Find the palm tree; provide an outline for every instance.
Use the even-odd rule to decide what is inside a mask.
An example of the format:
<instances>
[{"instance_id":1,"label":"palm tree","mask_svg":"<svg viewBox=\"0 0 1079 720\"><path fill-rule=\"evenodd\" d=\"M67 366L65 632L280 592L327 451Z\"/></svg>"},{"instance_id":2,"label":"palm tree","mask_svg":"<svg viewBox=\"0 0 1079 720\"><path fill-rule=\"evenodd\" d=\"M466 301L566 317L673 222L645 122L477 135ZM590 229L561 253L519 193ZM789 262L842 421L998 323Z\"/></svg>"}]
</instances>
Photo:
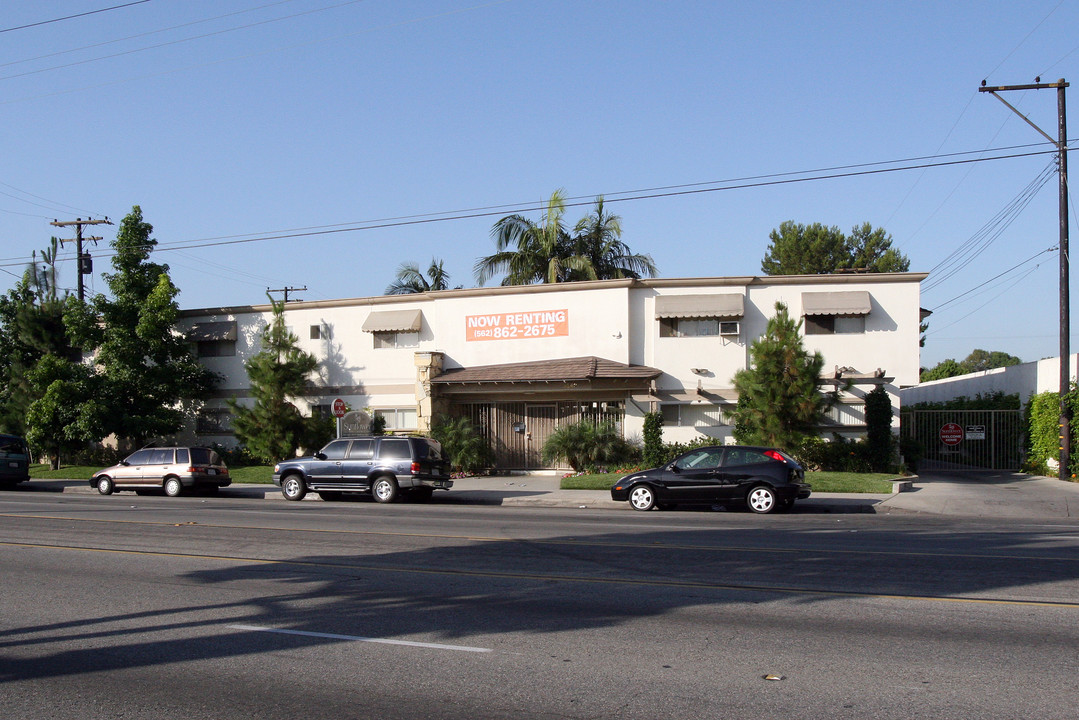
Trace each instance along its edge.
<instances>
[{"instance_id":1,"label":"palm tree","mask_svg":"<svg viewBox=\"0 0 1079 720\"><path fill-rule=\"evenodd\" d=\"M605 212L603 196L598 196L594 211L579 221L574 229L574 245L576 255L587 257L595 278L604 279L653 277L657 276L657 269L650 255L632 253L627 245L620 240L622 232L620 216Z\"/></svg>"},{"instance_id":2,"label":"palm tree","mask_svg":"<svg viewBox=\"0 0 1079 720\"><path fill-rule=\"evenodd\" d=\"M602 197L597 198L595 211L578 222L571 236L561 222L565 207L564 192L559 190L553 193L547 205L545 221L540 225L518 214L505 216L491 228L497 249L496 254L479 259L474 267L478 284L482 285L497 273L506 273L501 285L516 285L619 278L638 278L644 275L655 276L657 271L650 256L632 253L620 239L621 223L620 217L605 212Z\"/></svg>"},{"instance_id":3,"label":"palm tree","mask_svg":"<svg viewBox=\"0 0 1079 720\"><path fill-rule=\"evenodd\" d=\"M538 283L552 283L566 281L576 274L591 275L587 259L573 254L572 240L562 222L565 206L564 192L558 189L551 196L546 208L546 216L542 225L518 214L509 215L497 221L490 231L496 242L497 253L478 260L474 267L477 283L481 285L498 273L506 273L501 285L520 285Z\"/></svg>"},{"instance_id":4,"label":"palm tree","mask_svg":"<svg viewBox=\"0 0 1079 720\"><path fill-rule=\"evenodd\" d=\"M421 272L417 263L403 262L398 269L395 279L386 289L384 294L389 295L412 294L449 289L449 274L443 269L443 261L432 258L431 263L427 271L427 277Z\"/></svg>"}]
</instances>

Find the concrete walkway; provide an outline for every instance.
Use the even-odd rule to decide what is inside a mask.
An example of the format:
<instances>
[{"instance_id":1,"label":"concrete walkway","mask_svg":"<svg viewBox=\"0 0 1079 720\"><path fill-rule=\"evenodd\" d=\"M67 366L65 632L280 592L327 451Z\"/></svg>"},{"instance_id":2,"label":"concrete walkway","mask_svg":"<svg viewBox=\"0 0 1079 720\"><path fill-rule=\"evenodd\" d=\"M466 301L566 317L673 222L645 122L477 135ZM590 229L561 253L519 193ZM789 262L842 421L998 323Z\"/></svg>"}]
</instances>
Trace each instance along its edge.
<instances>
[{"instance_id":1,"label":"concrete walkway","mask_svg":"<svg viewBox=\"0 0 1079 720\"><path fill-rule=\"evenodd\" d=\"M798 501L794 513L878 513L901 512L948 516L994 518L1079 518L1079 484L1049 478L1005 472L977 471L934 471L912 478L912 487L904 492L885 494L814 493L810 499ZM571 507L583 509L610 509L631 511L629 504L612 502L608 491L561 490L559 475L513 475L458 479L452 491L435 493L435 502L442 504L469 505L479 504L524 507ZM18 486L17 492L65 492L97 494L85 480L37 480ZM221 491L220 497L244 497L286 502L275 485L236 484ZM320 501L313 492L306 501Z\"/></svg>"}]
</instances>

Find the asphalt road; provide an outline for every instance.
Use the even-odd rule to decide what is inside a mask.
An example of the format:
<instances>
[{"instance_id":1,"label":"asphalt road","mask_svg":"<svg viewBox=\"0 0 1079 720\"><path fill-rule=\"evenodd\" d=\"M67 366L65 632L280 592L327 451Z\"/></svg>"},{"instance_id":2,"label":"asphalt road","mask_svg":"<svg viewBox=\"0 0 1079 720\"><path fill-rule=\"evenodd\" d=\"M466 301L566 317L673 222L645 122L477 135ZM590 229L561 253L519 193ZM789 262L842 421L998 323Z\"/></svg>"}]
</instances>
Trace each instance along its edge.
<instances>
[{"instance_id":1,"label":"asphalt road","mask_svg":"<svg viewBox=\"0 0 1079 720\"><path fill-rule=\"evenodd\" d=\"M520 507L343 503L272 503L249 499L0 492L0 718L387 718L1075 718L1079 670L1079 522L992 520L873 514L756 516L742 513L695 511L659 513Z\"/></svg>"}]
</instances>

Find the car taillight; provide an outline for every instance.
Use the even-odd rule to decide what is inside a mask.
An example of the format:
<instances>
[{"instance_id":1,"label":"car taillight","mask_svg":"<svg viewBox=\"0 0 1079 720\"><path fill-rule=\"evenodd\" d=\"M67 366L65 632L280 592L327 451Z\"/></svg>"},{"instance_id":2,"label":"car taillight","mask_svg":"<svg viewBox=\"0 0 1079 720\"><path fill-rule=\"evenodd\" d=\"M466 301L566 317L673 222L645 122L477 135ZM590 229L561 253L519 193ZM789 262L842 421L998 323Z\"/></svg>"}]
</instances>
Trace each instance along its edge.
<instances>
[{"instance_id":1,"label":"car taillight","mask_svg":"<svg viewBox=\"0 0 1079 720\"><path fill-rule=\"evenodd\" d=\"M786 459L777 450L765 450L764 455L770 458L781 462L786 463Z\"/></svg>"},{"instance_id":2,"label":"car taillight","mask_svg":"<svg viewBox=\"0 0 1079 720\"><path fill-rule=\"evenodd\" d=\"M410 472L413 474L417 474L421 473L421 464L417 462L412 462L411 465Z\"/></svg>"}]
</instances>

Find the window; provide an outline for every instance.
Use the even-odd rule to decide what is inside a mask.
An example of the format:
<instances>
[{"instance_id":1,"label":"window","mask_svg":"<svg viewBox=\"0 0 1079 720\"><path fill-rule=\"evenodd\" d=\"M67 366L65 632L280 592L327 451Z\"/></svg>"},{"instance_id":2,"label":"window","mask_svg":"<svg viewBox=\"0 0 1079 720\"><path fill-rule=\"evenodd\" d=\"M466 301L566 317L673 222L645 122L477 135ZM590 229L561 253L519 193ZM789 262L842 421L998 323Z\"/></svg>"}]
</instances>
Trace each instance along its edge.
<instances>
[{"instance_id":1,"label":"window","mask_svg":"<svg viewBox=\"0 0 1079 720\"><path fill-rule=\"evenodd\" d=\"M138 465L147 464L151 456L152 450L148 449L144 449L135 452L126 459L126 462L131 465Z\"/></svg>"},{"instance_id":2,"label":"window","mask_svg":"<svg viewBox=\"0 0 1079 720\"><path fill-rule=\"evenodd\" d=\"M708 337L720 335L720 320L716 318L661 318L660 323L660 337Z\"/></svg>"},{"instance_id":3,"label":"window","mask_svg":"<svg viewBox=\"0 0 1079 720\"><path fill-rule=\"evenodd\" d=\"M388 409L375 409L373 415L384 418L386 422L385 429L392 431L414 430L417 426L417 412L415 408L392 408Z\"/></svg>"},{"instance_id":4,"label":"window","mask_svg":"<svg viewBox=\"0 0 1079 720\"><path fill-rule=\"evenodd\" d=\"M730 448L723 466L732 466L758 464L767 463L772 459L760 451L741 448Z\"/></svg>"},{"instance_id":5,"label":"window","mask_svg":"<svg viewBox=\"0 0 1079 720\"><path fill-rule=\"evenodd\" d=\"M235 340L206 340L197 342L197 356L201 358L210 357L224 357L235 356L236 352L236 344Z\"/></svg>"},{"instance_id":6,"label":"window","mask_svg":"<svg viewBox=\"0 0 1079 720\"><path fill-rule=\"evenodd\" d=\"M174 459L174 450L170 448L168 449L154 449L151 453L148 462L150 464L171 464Z\"/></svg>"},{"instance_id":7,"label":"window","mask_svg":"<svg viewBox=\"0 0 1079 720\"><path fill-rule=\"evenodd\" d=\"M414 348L419 346L419 333L414 331L402 331L398 332L374 332L374 349L395 349Z\"/></svg>"},{"instance_id":8,"label":"window","mask_svg":"<svg viewBox=\"0 0 1079 720\"><path fill-rule=\"evenodd\" d=\"M837 334L863 334L865 330L865 315L849 316L825 315L805 316L805 335Z\"/></svg>"},{"instance_id":9,"label":"window","mask_svg":"<svg viewBox=\"0 0 1079 720\"><path fill-rule=\"evenodd\" d=\"M309 406L311 417L328 418L332 416L332 405L328 404L313 404Z\"/></svg>"},{"instance_id":10,"label":"window","mask_svg":"<svg viewBox=\"0 0 1079 720\"><path fill-rule=\"evenodd\" d=\"M351 448L349 450L348 457L351 459L366 459L374 457L374 440L366 439L353 441Z\"/></svg>"},{"instance_id":11,"label":"window","mask_svg":"<svg viewBox=\"0 0 1079 720\"><path fill-rule=\"evenodd\" d=\"M411 459L410 441L404 438L396 439L392 438L388 439L383 438L380 442L379 455L381 460L402 459Z\"/></svg>"},{"instance_id":12,"label":"window","mask_svg":"<svg viewBox=\"0 0 1079 720\"><path fill-rule=\"evenodd\" d=\"M720 406L709 404L661 404L660 409L663 416L664 425L672 427L716 427L724 425L722 413Z\"/></svg>"},{"instance_id":13,"label":"window","mask_svg":"<svg viewBox=\"0 0 1079 720\"><path fill-rule=\"evenodd\" d=\"M317 340L322 338L322 329L321 325L310 325L310 339Z\"/></svg>"},{"instance_id":14,"label":"window","mask_svg":"<svg viewBox=\"0 0 1079 720\"><path fill-rule=\"evenodd\" d=\"M198 415L196 421L196 432L203 434L219 434L231 432L231 412L227 409L204 409Z\"/></svg>"},{"instance_id":15,"label":"window","mask_svg":"<svg viewBox=\"0 0 1079 720\"><path fill-rule=\"evenodd\" d=\"M330 443L321 451L326 457L326 459L343 459L348 448L350 440L339 440Z\"/></svg>"},{"instance_id":16,"label":"window","mask_svg":"<svg viewBox=\"0 0 1079 720\"><path fill-rule=\"evenodd\" d=\"M681 469L696 470L714 469L719 467L722 459L722 450L711 449L697 451L686 456L679 460L678 465Z\"/></svg>"}]
</instances>

